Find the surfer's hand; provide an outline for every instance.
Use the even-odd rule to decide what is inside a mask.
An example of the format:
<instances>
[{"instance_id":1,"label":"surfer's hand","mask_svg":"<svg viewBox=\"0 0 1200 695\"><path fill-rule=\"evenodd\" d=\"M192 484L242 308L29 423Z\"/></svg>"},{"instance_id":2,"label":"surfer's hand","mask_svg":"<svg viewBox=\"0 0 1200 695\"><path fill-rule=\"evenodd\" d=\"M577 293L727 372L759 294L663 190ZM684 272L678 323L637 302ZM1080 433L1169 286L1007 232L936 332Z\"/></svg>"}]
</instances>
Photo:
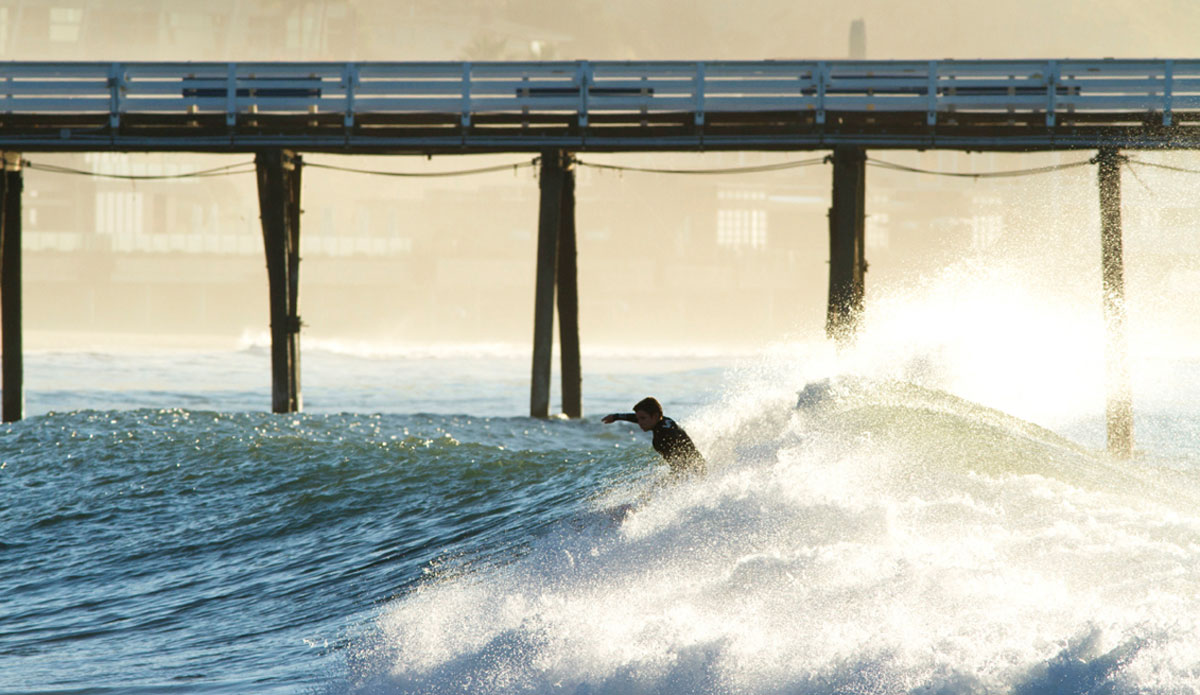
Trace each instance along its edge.
<instances>
[{"instance_id":1,"label":"surfer's hand","mask_svg":"<svg viewBox=\"0 0 1200 695\"><path fill-rule=\"evenodd\" d=\"M602 418L602 423L606 424L610 424L616 421L615 415L610 414Z\"/></svg>"}]
</instances>

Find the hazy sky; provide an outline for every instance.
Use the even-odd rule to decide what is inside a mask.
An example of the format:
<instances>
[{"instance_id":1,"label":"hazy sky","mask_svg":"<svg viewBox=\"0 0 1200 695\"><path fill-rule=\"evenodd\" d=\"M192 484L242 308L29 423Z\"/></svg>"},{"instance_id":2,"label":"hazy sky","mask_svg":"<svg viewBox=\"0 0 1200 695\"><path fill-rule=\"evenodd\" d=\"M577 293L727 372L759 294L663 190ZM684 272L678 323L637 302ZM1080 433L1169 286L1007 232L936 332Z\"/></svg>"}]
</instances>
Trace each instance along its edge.
<instances>
[{"instance_id":1,"label":"hazy sky","mask_svg":"<svg viewBox=\"0 0 1200 695\"><path fill-rule=\"evenodd\" d=\"M592 59L845 58L850 23L865 19L869 59L1107 57L1195 57L1200 34L1200 1L1166 0L1138 3L1121 0L762 0L329 0L161 0L27 0L0 14L0 27L8 26L9 44L0 44L0 53L10 58L237 60L285 59L360 60L457 60L469 57ZM81 21L84 29L78 33L70 24ZM77 34L85 40L73 45L70 37Z\"/></svg>"},{"instance_id":2,"label":"hazy sky","mask_svg":"<svg viewBox=\"0 0 1200 695\"><path fill-rule=\"evenodd\" d=\"M511 0L495 3L415 3L410 9L439 8L434 14L457 13L468 31L501 34L514 30L505 22L545 29L551 45L558 43L559 58L682 59L845 57L850 23L856 19L866 20L867 56L873 59L903 58L1146 57L1195 57L1200 33L1200 1L1178 0L1138 3L1119 0L963 0L948 2L937 0L747 0L739 3L726 0ZM405 4L357 3L366 16L390 14ZM375 45L375 49L405 54L405 45Z\"/></svg>"}]
</instances>

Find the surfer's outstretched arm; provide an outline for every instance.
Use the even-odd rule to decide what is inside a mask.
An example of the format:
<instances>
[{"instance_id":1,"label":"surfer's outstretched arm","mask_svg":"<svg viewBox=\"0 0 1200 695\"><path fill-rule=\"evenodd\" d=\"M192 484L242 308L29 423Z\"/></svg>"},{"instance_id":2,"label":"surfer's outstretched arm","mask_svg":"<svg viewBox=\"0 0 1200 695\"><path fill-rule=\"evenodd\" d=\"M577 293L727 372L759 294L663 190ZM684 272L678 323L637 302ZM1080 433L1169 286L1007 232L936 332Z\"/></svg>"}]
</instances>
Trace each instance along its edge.
<instances>
[{"instance_id":1,"label":"surfer's outstretched arm","mask_svg":"<svg viewBox=\"0 0 1200 695\"><path fill-rule=\"evenodd\" d=\"M610 424L617 421L633 422L637 423L637 417L635 413L613 413L615 414L610 414L601 419L604 424Z\"/></svg>"}]
</instances>

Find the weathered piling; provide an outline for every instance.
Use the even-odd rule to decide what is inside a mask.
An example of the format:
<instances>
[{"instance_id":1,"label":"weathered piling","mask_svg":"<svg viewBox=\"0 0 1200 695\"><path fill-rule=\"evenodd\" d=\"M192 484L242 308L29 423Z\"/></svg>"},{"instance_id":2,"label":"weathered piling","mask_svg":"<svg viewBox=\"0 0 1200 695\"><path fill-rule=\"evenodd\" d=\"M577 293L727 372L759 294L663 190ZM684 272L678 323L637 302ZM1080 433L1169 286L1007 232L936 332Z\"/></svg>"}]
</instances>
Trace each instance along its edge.
<instances>
[{"instance_id":1,"label":"weathered piling","mask_svg":"<svg viewBox=\"0 0 1200 695\"><path fill-rule=\"evenodd\" d=\"M828 304L826 330L828 337L844 344L852 341L863 308L866 264L864 239L865 223L865 149L854 146L836 146L832 156L833 170L832 203L829 214L830 247Z\"/></svg>"},{"instance_id":2,"label":"weathered piling","mask_svg":"<svg viewBox=\"0 0 1200 695\"><path fill-rule=\"evenodd\" d=\"M564 153L557 260L557 300L560 334L562 401L563 414L571 418L582 418L582 396L577 263L577 249L575 219L575 175L569 154Z\"/></svg>"},{"instance_id":3,"label":"weathered piling","mask_svg":"<svg viewBox=\"0 0 1200 695\"><path fill-rule=\"evenodd\" d=\"M1111 455L1122 458L1131 457L1133 450L1133 423L1131 378L1128 361L1124 283L1123 246L1121 219L1121 164L1125 159L1115 147L1101 147L1095 160L1098 165L1098 180L1101 220L1101 249L1103 300L1103 314L1106 326L1106 414L1107 448Z\"/></svg>"},{"instance_id":4,"label":"weathered piling","mask_svg":"<svg viewBox=\"0 0 1200 695\"><path fill-rule=\"evenodd\" d=\"M535 307L530 406L530 417L549 418L554 303L563 207L564 181L566 177L565 154L557 149L542 152L539 175L540 197L535 293Z\"/></svg>"},{"instance_id":5,"label":"weathered piling","mask_svg":"<svg viewBox=\"0 0 1200 695\"><path fill-rule=\"evenodd\" d=\"M24 411L22 310L22 199L23 179L20 153L5 151L2 158L3 171L0 177L0 347L2 354L0 367L3 395L0 415L5 423L22 419Z\"/></svg>"},{"instance_id":6,"label":"weathered piling","mask_svg":"<svg viewBox=\"0 0 1200 695\"><path fill-rule=\"evenodd\" d=\"M257 180L270 295L270 319L272 342L272 408L274 413L289 413L302 411L299 338L301 323L298 313L301 158L291 150L260 151L256 156Z\"/></svg>"}]
</instances>

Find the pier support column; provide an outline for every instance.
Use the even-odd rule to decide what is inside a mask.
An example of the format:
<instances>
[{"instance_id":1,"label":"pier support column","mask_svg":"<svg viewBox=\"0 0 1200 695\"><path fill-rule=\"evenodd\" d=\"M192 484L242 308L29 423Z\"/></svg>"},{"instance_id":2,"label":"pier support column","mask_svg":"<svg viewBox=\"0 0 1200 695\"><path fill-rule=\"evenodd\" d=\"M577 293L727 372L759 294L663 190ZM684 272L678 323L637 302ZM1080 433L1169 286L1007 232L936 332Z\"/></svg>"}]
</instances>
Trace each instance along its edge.
<instances>
[{"instance_id":1,"label":"pier support column","mask_svg":"<svg viewBox=\"0 0 1200 695\"><path fill-rule=\"evenodd\" d=\"M2 398L0 409L3 422L13 422L22 419L24 414L22 310L22 200L23 178L20 153L3 152L0 176L0 351L0 363Z\"/></svg>"},{"instance_id":2,"label":"pier support column","mask_svg":"<svg viewBox=\"0 0 1200 695\"><path fill-rule=\"evenodd\" d=\"M1120 458L1129 458L1133 451L1132 387L1128 361L1124 283L1123 244L1121 221L1121 163L1126 159L1113 147L1101 147L1097 156L1101 227L1103 295L1103 314L1106 325L1106 417L1107 447L1110 454Z\"/></svg>"},{"instance_id":3,"label":"pier support column","mask_svg":"<svg viewBox=\"0 0 1200 695\"><path fill-rule=\"evenodd\" d=\"M829 288L826 331L829 338L837 340L839 344L846 344L852 341L857 328L864 301L864 275L867 269L864 238L865 230L865 149L853 146L836 146L832 155L833 170L832 205L829 212L830 248Z\"/></svg>"},{"instance_id":4,"label":"pier support column","mask_svg":"<svg viewBox=\"0 0 1200 695\"><path fill-rule=\"evenodd\" d=\"M259 200L270 293L270 315L272 346L272 410L276 413L289 413L302 411L299 340L301 323L298 313L301 158L290 150L272 150L257 153L256 160Z\"/></svg>"},{"instance_id":5,"label":"pier support column","mask_svg":"<svg viewBox=\"0 0 1200 695\"><path fill-rule=\"evenodd\" d=\"M530 407L530 417L549 418L555 288L559 253L559 241L563 216L563 201L566 173L566 154L560 150L542 152L539 178L540 198L536 269L534 328Z\"/></svg>"},{"instance_id":6,"label":"pier support column","mask_svg":"<svg viewBox=\"0 0 1200 695\"><path fill-rule=\"evenodd\" d=\"M570 418L582 418L581 369L577 264L577 249L575 223L575 175L569 154L563 153L563 167L557 261L557 300L560 334L562 401L563 413Z\"/></svg>"}]
</instances>

